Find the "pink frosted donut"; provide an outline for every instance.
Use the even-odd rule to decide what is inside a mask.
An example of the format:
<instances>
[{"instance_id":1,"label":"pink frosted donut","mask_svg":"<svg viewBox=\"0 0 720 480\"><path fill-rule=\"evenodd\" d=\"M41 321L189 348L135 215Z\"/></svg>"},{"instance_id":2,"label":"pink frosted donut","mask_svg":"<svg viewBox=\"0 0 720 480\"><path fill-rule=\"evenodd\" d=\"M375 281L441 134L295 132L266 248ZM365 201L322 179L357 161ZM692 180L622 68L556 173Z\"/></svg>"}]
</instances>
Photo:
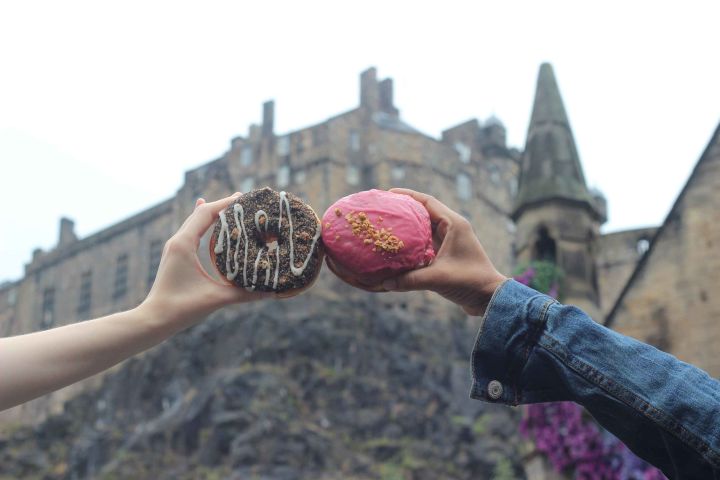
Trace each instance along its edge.
<instances>
[{"instance_id":1,"label":"pink frosted donut","mask_svg":"<svg viewBox=\"0 0 720 480\"><path fill-rule=\"evenodd\" d=\"M432 241L431 225L429 215L424 206L410 196L375 189L356 193L342 198L329 207L322 217L323 226L322 237L326 252L333 262L367 284L379 284L383 279L391 277L403 272L428 265L435 256Z\"/></svg>"}]
</instances>

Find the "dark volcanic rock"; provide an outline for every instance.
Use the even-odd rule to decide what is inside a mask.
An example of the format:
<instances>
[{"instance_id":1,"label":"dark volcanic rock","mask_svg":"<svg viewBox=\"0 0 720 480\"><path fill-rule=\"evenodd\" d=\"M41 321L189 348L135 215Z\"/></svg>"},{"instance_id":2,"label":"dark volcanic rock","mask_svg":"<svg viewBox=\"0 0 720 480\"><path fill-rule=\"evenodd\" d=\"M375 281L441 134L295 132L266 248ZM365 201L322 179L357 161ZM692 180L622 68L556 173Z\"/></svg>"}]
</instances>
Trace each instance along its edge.
<instances>
[{"instance_id":1,"label":"dark volcanic rock","mask_svg":"<svg viewBox=\"0 0 720 480\"><path fill-rule=\"evenodd\" d=\"M376 310L368 306L327 303L317 310L324 314L289 313L281 301L250 312L222 311L200 326L181 334L143 356L126 362L119 371L106 378L100 390L76 398L67 404L63 415L51 418L33 429L23 428L0 436L0 478L83 479L87 478L230 479L475 479L491 478L497 461L511 464L520 479L517 426L518 411L469 400L469 354L476 331L461 318L442 321L406 318L408 313Z\"/></svg>"}]
</instances>

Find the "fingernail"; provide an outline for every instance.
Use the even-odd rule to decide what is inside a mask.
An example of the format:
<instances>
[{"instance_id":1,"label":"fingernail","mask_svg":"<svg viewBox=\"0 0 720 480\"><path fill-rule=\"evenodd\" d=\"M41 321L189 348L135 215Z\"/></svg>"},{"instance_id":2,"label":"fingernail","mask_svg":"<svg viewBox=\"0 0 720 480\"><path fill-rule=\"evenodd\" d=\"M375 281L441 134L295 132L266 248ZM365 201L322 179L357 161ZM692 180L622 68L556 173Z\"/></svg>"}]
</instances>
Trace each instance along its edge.
<instances>
[{"instance_id":1,"label":"fingernail","mask_svg":"<svg viewBox=\"0 0 720 480\"><path fill-rule=\"evenodd\" d=\"M387 279L383 281L382 285L385 290L391 291L397 289L397 281L394 279Z\"/></svg>"},{"instance_id":2,"label":"fingernail","mask_svg":"<svg viewBox=\"0 0 720 480\"><path fill-rule=\"evenodd\" d=\"M236 192L231 196L234 198L238 197L243 194L240 192Z\"/></svg>"}]
</instances>

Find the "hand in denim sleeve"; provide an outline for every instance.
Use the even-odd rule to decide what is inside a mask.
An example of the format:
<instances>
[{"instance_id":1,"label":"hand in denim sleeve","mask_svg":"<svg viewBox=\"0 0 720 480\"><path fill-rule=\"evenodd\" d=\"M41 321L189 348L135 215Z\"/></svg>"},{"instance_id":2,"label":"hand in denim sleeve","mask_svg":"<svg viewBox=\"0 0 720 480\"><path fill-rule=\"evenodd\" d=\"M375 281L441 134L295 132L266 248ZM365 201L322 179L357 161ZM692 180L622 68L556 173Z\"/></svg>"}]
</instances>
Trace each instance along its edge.
<instances>
[{"instance_id":1,"label":"hand in denim sleeve","mask_svg":"<svg viewBox=\"0 0 720 480\"><path fill-rule=\"evenodd\" d=\"M582 405L606 428L628 445L636 454L660 468L670 479L720 479L720 383L701 370L652 347L601 326L576 307L566 306L515 281L509 279L497 289L483 318L472 355L473 382L471 392L473 398L513 405L551 401L572 400Z\"/></svg>"},{"instance_id":2,"label":"hand in denim sleeve","mask_svg":"<svg viewBox=\"0 0 720 480\"><path fill-rule=\"evenodd\" d=\"M425 289L434 291L460 306L470 315L484 315L472 355L472 398L512 405L552 401L574 401L586 407L599 422L622 440L637 454L658 467L671 479L720 479L720 383L698 369L652 347L612 331L598 324L577 308L564 305L513 280L507 280L495 268L466 220L433 197L406 189L393 189L398 193L410 195L426 207L431 217L437 256L432 266L411 271L382 283L385 290L404 291Z\"/></svg>"}]
</instances>

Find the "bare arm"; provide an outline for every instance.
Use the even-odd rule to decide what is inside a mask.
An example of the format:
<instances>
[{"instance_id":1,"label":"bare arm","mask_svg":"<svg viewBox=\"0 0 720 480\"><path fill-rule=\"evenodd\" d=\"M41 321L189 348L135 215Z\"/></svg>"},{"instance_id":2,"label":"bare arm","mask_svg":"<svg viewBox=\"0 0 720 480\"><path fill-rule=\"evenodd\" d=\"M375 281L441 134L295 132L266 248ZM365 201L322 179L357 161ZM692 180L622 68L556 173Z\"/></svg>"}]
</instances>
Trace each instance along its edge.
<instances>
[{"instance_id":1,"label":"bare arm","mask_svg":"<svg viewBox=\"0 0 720 480\"><path fill-rule=\"evenodd\" d=\"M195 210L165 246L155 282L147 298L136 309L40 332L0 339L0 411L9 408L91 376L159 343L176 333L199 322L216 309L232 303L245 302L267 297L272 294L252 293L216 282L203 269L197 256L200 238L216 219L219 212L232 202L233 196L210 203L198 200Z\"/></svg>"}]
</instances>

